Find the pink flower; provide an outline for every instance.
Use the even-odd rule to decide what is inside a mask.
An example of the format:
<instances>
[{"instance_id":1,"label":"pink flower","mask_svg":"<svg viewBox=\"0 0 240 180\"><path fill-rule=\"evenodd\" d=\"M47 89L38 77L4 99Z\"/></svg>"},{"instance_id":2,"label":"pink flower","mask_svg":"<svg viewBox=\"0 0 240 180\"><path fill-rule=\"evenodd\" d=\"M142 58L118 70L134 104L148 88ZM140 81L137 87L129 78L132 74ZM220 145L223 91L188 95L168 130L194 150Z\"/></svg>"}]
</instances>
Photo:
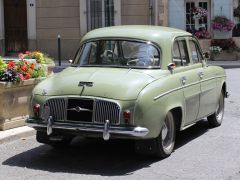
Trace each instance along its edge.
<instances>
[{"instance_id":1,"label":"pink flower","mask_svg":"<svg viewBox=\"0 0 240 180\"><path fill-rule=\"evenodd\" d=\"M19 53L18 57L20 58L18 59L23 59L24 58L24 54L23 53Z\"/></svg>"}]
</instances>

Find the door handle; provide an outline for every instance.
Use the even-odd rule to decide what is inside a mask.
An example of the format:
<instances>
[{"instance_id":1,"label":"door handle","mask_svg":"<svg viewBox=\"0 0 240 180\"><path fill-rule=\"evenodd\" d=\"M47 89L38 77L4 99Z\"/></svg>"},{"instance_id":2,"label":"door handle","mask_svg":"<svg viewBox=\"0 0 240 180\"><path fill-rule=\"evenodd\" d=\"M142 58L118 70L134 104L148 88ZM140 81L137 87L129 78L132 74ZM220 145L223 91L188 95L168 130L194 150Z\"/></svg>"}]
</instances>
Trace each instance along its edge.
<instances>
[{"instance_id":1,"label":"door handle","mask_svg":"<svg viewBox=\"0 0 240 180\"><path fill-rule=\"evenodd\" d=\"M180 78L181 81L184 86L186 84L186 80L187 80L186 76L184 76Z\"/></svg>"},{"instance_id":2,"label":"door handle","mask_svg":"<svg viewBox=\"0 0 240 180\"><path fill-rule=\"evenodd\" d=\"M202 78L203 80L204 73L203 72L199 72L198 74L201 80Z\"/></svg>"}]
</instances>

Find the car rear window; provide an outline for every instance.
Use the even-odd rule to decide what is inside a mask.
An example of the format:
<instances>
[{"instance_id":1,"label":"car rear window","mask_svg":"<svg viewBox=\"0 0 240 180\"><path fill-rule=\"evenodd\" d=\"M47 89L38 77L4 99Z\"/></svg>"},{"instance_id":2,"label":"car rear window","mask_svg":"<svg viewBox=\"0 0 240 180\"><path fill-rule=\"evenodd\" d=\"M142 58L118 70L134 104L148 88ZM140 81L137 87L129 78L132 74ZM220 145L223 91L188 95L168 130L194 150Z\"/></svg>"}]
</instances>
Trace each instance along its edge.
<instances>
[{"instance_id":1,"label":"car rear window","mask_svg":"<svg viewBox=\"0 0 240 180\"><path fill-rule=\"evenodd\" d=\"M73 64L83 66L107 66L126 67L130 67L135 68L133 67L145 68L158 67L159 69L160 63L160 50L157 48L158 47L150 42L144 42L120 40L97 40L95 41L91 41L84 44L79 50L76 56Z\"/></svg>"}]
</instances>

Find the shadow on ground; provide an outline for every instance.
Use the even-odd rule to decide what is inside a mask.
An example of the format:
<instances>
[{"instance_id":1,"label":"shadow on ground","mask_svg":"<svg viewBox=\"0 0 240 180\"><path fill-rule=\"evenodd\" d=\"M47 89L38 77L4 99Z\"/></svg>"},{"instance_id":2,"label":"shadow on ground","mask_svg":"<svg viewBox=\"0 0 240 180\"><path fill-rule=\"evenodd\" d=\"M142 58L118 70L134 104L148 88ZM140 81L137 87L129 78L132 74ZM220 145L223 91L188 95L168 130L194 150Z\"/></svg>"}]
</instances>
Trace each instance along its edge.
<instances>
[{"instance_id":1,"label":"shadow on ground","mask_svg":"<svg viewBox=\"0 0 240 180\"><path fill-rule=\"evenodd\" d=\"M135 154L134 150L133 141L119 140L115 140L107 142L94 140L76 140L73 145L67 148L59 150L54 150L49 146L45 145L41 145L35 148L22 153L16 155L10 158L3 162L3 165L11 166L24 167L31 169L34 169L52 172L62 172L82 174L89 174L107 176L123 176L131 174L135 171L144 168L148 168L154 163L161 160L154 158ZM200 122L194 126L184 131L179 133L177 138L175 152L185 144L189 143L206 132L208 131L208 124L205 122Z\"/></svg>"}]
</instances>

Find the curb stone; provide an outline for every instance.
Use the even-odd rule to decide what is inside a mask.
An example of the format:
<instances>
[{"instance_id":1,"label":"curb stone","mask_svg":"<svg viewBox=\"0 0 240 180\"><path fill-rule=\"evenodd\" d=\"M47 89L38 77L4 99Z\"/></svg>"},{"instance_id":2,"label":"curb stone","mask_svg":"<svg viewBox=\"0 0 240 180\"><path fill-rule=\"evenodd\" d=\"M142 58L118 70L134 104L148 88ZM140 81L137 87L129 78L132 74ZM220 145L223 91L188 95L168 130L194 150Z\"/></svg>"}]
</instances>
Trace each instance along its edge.
<instances>
[{"instance_id":1,"label":"curb stone","mask_svg":"<svg viewBox=\"0 0 240 180\"><path fill-rule=\"evenodd\" d=\"M21 127L15 128L9 130L1 131L0 132L0 145L6 143L16 140L23 138L24 138L35 135L36 133L36 131L32 128L25 126Z\"/></svg>"}]
</instances>

